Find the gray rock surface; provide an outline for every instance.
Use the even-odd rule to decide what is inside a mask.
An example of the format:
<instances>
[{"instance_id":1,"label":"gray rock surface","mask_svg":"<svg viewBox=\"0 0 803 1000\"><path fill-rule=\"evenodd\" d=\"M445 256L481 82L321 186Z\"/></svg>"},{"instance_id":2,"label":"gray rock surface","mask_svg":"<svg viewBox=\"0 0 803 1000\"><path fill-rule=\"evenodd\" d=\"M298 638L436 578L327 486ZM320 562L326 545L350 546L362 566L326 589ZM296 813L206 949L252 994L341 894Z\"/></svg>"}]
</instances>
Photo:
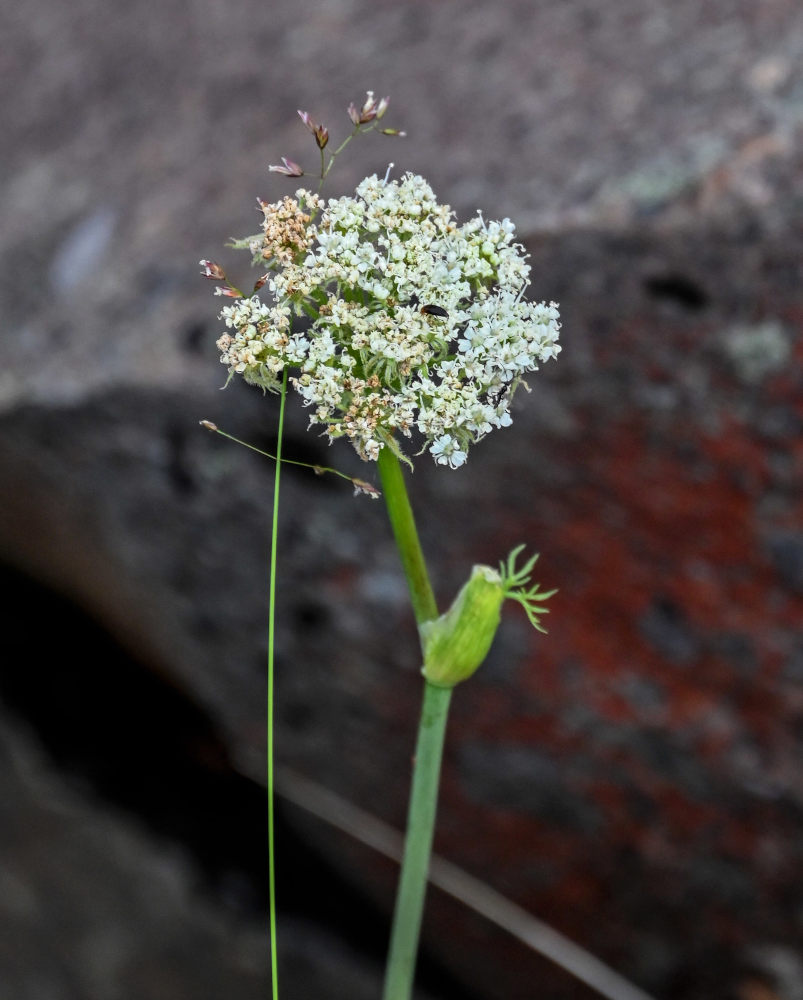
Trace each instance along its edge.
<instances>
[{"instance_id":1,"label":"gray rock surface","mask_svg":"<svg viewBox=\"0 0 803 1000\"><path fill-rule=\"evenodd\" d=\"M239 384L218 393L224 374L215 349L217 301L197 275L199 257L218 257L245 273L247 262L220 245L255 228L254 200L288 190L266 167L284 155L314 165L315 150L294 112L301 107L346 133L344 106L370 88L393 99L387 122L409 131L404 141L370 136L351 147L333 175L333 194L389 163L423 173L459 212L513 217L533 253L537 295L563 302L565 352L503 436L480 447L465 474L450 477L420 462L413 482L440 595L454 593L471 561L494 560L525 536L543 549L543 576L575 598L575 620L615 636L632 674L615 677L634 716L621 725L596 716L592 697L608 683L558 615L544 690L529 688L524 667L542 656L513 625L457 719L442 813L444 845L456 859L573 934L662 997L695 1000L738 985L738 954L788 955L800 947L799 911L781 890L799 844L801 791L793 773L801 650L789 624L799 603L799 406L783 375L799 371L803 149L803 11L795 2L499 2L178 3L21 0L6 12L0 70L3 89L0 207L0 557L101 624L125 652L207 712L239 774L263 778L266 548L271 466L196 428L204 417L262 447L271 443L274 406ZM9 997L31 1000L265 996L263 925L251 915L233 919L218 897L195 894L192 850L157 838L41 755L35 735L8 718L4 727L0 980ZM401 823L417 699L415 638L382 507L329 480L288 473L284 487L277 707L281 758L380 815ZM741 680L702 737L655 733L674 677L720 692L721 675L698 666L715 641L664 595L628 613L635 639L596 591L579 586L595 553L570 551L588 537L576 510L594 504L611 539L627 530L643 483L593 429L647 420L656 454L693 448L680 424L692 414L698 441L735 418L749 428L752 444L706 456L704 484L724 478L756 501L734 530L766 547L723 573L761 581L766 628L747 626L742 606L716 623L718 650ZM480 995L539 995L580 997L575 986L437 902L425 935L431 950ZM286 996L375 996L376 967L303 917L288 916ZM656 795L663 782L693 796L709 779L693 769L701 750L727 737L720 809L710 824L734 831L729 859L708 828L698 838ZM621 769L655 827L641 839L610 820L611 803L594 783L614 759L658 747L669 762L654 786ZM296 832L387 910L393 874L295 818ZM347 449L326 450L291 407L287 442L297 455L366 475ZM666 580L648 525L626 561L649 598ZM605 831L607 846L590 871L559 825ZM710 901L745 917L718 933L721 910L687 943L688 907ZM12 627L34 638L48 626L6 592ZM49 676L82 656L65 634L63 658L42 660L42 704L52 697ZM558 767L552 727L584 739ZM767 829L759 841L746 840L744 814L756 814ZM548 775L541 789L515 790L523 772ZM767 455L766 479L749 464L756 451ZM574 511L575 542L557 537ZM764 712L760 739L743 721ZM756 962L760 982L772 981L771 962ZM516 687L520 717L503 695ZM573 787L561 802L560 775Z\"/></svg>"},{"instance_id":2,"label":"gray rock surface","mask_svg":"<svg viewBox=\"0 0 803 1000\"><path fill-rule=\"evenodd\" d=\"M176 848L154 842L122 816L111 816L78 789L65 787L62 778L47 765L30 734L4 715L1 739L2 821L0 825L0 922L3 928L0 957L4 995L22 1000L69 1000L80 997L127 997L214 1000L233 991L242 1000L264 996L264 939L257 926L245 923L235 927L198 895L186 857Z\"/></svg>"}]
</instances>

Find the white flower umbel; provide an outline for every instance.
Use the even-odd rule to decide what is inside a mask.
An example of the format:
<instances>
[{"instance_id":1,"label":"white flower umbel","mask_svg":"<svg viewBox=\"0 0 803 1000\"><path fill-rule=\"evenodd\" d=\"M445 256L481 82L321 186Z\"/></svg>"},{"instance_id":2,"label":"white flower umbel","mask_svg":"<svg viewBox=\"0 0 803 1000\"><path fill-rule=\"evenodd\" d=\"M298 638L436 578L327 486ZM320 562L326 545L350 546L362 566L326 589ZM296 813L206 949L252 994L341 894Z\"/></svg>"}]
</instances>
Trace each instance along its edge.
<instances>
[{"instance_id":1,"label":"white flower umbel","mask_svg":"<svg viewBox=\"0 0 803 1000\"><path fill-rule=\"evenodd\" d=\"M530 270L511 221L487 222L480 215L459 227L449 206L439 204L426 180L409 173L398 181L370 176L360 183L354 195L327 201L303 189L275 204L259 203L264 215L263 235L236 245L249 247L266 275L257 283L272 299L240 298L224 308L221 315L229 331L218 340L224 365L250 383L277 391L285 365L294 372L291 382L311 409L310 423L321 425L330 440L346 436L365 460L375 460L384 446L399 452L398 439L419 435L437 463L456 468L466 461L469 446L497 427L510 425L509 401L518 382L560 352L558 305L524 301Z\"/></svg>"}]
</instances>

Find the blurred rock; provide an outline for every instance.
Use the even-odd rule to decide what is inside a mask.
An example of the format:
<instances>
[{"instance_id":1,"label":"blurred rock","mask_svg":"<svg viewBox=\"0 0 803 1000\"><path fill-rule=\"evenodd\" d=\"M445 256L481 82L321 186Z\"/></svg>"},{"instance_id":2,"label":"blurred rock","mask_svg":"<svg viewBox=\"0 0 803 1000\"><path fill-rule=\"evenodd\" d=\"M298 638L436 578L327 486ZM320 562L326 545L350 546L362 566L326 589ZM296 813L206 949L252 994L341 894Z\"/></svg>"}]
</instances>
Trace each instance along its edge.
<instances>
[{"instance_id":1,"label":"blurred rock","mask_svg":"<svg viewBox=\"0 0 803 1000\"><path fill-rule=\"evenodd\" d=\"M440 600L450 600L474 561L495 562L522 540L541 551L538 579L557 588L546 638L529 633L511 610L486 668L455 698L437 848L667 1000L725 997L758 982L794 997L795 963L748 981L742 956L800 954L803 943L798 877L801 867L800 696L803 251L803 13L788 2L563 4L282 4L130 3L111 14L92 0L61 6L24 0L9 11L0 71L5 92L0 287L3 333L0 373L0 558L12 569L4 595L14 642L2 689L33 729L9 724L4 745L44 775L41 797L4 767L5 943L0 976L22 998L265 995L262 946L250 915L232 927L226 896L241 898L263 859L251 828L247 856L201 904L192 893L198 838L163 824L182 813L179 793L150 814L163 831L146 835L135 767L124 775L109 748L141 672L174 692L162 714L184 736L157 744L153 760L185 760L220 814L253 803L264 768L266 562L271 465L197 427L202 417L269 451L275 423L274 403L238 384L218 393L216 301L196 273L200 256L247 264L219 246L255 227L254 198L286 190L265 168L280 157L315 159L294 109L307 108L333 128L368 86L393 98L388 121L409 131L405 142L369 136L337 168L335 192L368 171L417 169L458 209L514 218L533 255L536 296L562 302L565 353L521 395L513 427L478 446L466 470L448 474L418 460L412 489ZM403 822L418 695L416 639L382 507L334 480L288 469L283 487L277 709L279 758L399 826ZM429 951L480 997L581 997L577 984L434 893L423 933ZM377 961L343 943L343 914L323 925L294 912L286 946L288 997L314 995L315 966L348 997L373 995ZM372 914L390 911L393 869L293 812L296 849L340 873ZM287 448L295 457L370 475L354 455L305 432L306 414L290 406ZM99 681L111 653L80 633L87 617L137 666ZM59 619L53 652L53 614L37 614L48 592L69 596L74 614ZM53 733L86 730L85 717L106 720L78 754ZM75 936L38 962L63 925ZM186 704L207 720L182 730ZM14 583L19 571L43 591ZM65 671L81 688L65 695Z\"/></svg>"},{"instance_id":2,"label":"blurred rock","mask_svg":"<svg viewBox=\"0 0 803 1000\"><path fill-rule=\"evenodd\" d=\"M154 843L124 817L113 816L77 789L70 789L46 766L30 735L4 715L0 741L2 796L0 899L2 981L5 995L25 1000L98 996L150 1000L169 995L177 1000L216 1000L233 988L243 1000L264 996L264 942L258 928L244 923L234 927L199 895L182 853L165 844Z\"/></svg>"}]
</instances>

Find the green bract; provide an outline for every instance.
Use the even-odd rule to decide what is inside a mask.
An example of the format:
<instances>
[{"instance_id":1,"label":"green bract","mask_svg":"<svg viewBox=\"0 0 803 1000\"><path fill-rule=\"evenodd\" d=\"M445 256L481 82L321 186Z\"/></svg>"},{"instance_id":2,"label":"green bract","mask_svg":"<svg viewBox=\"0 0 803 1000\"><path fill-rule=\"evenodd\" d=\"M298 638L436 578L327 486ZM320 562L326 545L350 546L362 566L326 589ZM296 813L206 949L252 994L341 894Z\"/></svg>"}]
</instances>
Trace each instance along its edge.
<instances>
[{"instance_id":1,"label":"green bract","mask_svg":"<svg viewBox=\"0 0 803 1000\"><path fill-rule=\"evenodd\" d=\"M503 581L499 573L491 567L478 565L473 567L471 577L460 591L448 611L437 619L423 624L420 628L424 657L422 672L429 682L441 687L451 687L471 676L479 667L489 651L500 622L500 609L505 596Z\"/></svg>"},{"instance_id":2,"label":"green bract","mask_svg":"<svg viewBox=\"0 0 803 1000\"><path fill-rule=\"evenodd\" d=\"M531 571L538 557L534 556L518 571L514 563L525 546L517 546L497 571L490 566L477 565L473 567L471 576L461 589L448 611L436 619L419 626L424 656L423 674L429 682L441 687L451 687L471 676L483 662L489 651L500 622L501 604L508 597L522 604L532 625L542 632L539 616L549 611L541 603L552 596L556 591L542 592L536 584L526 590Z\"/></svg>"}]
</instances>

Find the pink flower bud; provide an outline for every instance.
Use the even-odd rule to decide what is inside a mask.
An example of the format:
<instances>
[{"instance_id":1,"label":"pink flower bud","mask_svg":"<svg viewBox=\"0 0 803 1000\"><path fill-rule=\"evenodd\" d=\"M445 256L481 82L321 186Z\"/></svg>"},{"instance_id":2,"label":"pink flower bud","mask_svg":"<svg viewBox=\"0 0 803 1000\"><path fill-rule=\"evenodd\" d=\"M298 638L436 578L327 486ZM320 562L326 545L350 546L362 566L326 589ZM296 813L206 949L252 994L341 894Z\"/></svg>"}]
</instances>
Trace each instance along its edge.
<instances>
[{"instance_id":1,"label":"pink flower bud","mask_svg":"<svg viewBox=\"0 0 803 1000\"><path fill-rule=\"evenodd\" d=\"M372 498L379 498L381 495L381 491L372 484L364 480L357 478L353 478L351 481L354 488L354 495L364 494L369 496Z\"/></svg>"},{"instance_id":2,"label":"pink flower bud","mask_svg":"<svg viewBox=\"0 0 803 1000\"><path fill-rule=\"evenodd\" d=\"M243 297L243 293L240 290L230 286L225 287L217 286L214 292L215 295L235 298Z\"/></svg>"},{"instance_id":3,"label":"pink flower bud","mask_svg":"<svg viewBox=\"0 0 803 1000\"><path fill-rule=\"evenodd\" d=\"M367 97L361 109L361 121L369 121L376 117L376 102L373 95L373 91L367 91Z\"/></svg>"},{"instance_id":4,"label":"pink flower bud","mask_svg":"<svg viewBox=\"0 0 803 1000\"><path fill-rule=\"evenodd\" d=\"M348 110L349 117L355 125L366 124L371 121L382 117L386 112L389 102L389 98L385 97L378 101L374 98L373 91L367 91L367 97L359 111L353 103L349 105Z\"/></svg>"},{"instance_id":5,"label":"pink flower bud","mask_svg":"<svg viewBox=\"0 0 803 1000\"><path fill-rule=\"evenodd\" d=\"M253 293L256 293L260 288L264 286L268 279L269 275L265 274L256 281L254 285Z\"/></svg>"},{"instance_id":6,"label":"pink flower bud","mask_svg":"<svg viewBox=\"0 0 803 1000\"><path fill-rule=\"evenodd\" d=\"M225 280L226 277L225 272L221 266L215 262L210 260L202 259L199 263L203 269L201 273L204 277L214 280Z\"/></svg>"},{"instance_id":7,"label":"pink flower bud","mask_svg":"<svg viewBox=\"0 0 803 1000\"><path fill-rule=\"evenodd\" d=\"M302 121L311 133L315 136L318 147L322 149L327 145L329 137L328 129L322 125L315 122L307 112L299 110L298 113Z\"/></svg>"},{"instance_id":8,"label":"pink flower bud","mask_svg":"<svg viewBox=\"0 0 803 1000\"><path fill-rule=\"evenodd\" d=\"M275 172L292 177L299 177L303 175L303 169L295 162L282 156L283 165L269 165L269 172Z\"/></svg>"}]
</instances>

